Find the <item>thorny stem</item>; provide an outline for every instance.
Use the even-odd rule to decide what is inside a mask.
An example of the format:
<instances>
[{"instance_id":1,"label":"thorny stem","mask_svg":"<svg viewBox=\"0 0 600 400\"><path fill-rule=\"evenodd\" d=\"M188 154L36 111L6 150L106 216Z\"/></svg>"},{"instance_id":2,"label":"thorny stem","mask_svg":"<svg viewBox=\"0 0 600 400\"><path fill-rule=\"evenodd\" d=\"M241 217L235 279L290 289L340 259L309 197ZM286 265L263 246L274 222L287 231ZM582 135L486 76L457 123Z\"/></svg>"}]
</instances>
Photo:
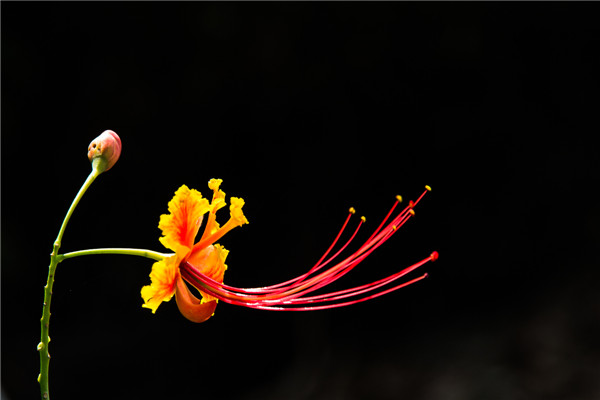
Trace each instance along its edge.
<instances>
[{"instance_id":1,"label":"thorny stem","mask_svg":"<svg viewBox=\"0 0 600 400\"><path fill-rule=\"evenodd\" d=\"M50 339L49 334L50 310L53 286L56 268L59 262L58 253L65 230L70 218L83 195L100 173L97 169L93 169L89 175L74 199L64 219L57 237L54 243L51 255L47 284L44 288L44 296L43 311L41 321L41 340L37 348L40 354L40 373L38 377L38 381L40 385L41 395L42 399L49 400L49 389L48 378L50 357L48 347Z\"/></svg>"}]
</instances>

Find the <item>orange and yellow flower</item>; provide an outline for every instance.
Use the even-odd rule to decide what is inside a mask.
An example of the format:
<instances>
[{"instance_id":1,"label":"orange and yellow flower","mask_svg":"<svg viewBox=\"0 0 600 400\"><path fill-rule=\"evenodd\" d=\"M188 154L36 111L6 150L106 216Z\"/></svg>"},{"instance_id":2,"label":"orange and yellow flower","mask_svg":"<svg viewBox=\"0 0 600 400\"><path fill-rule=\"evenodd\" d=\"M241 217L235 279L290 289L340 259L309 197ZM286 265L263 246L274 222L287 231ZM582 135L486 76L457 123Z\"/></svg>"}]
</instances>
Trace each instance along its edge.
<instances>
[{"instance_id":1,"label":"orange and yellow flower","mask_svg":"<svg viewBox=\"0 0 600 400\"><path fill-rule=\"evenodd\" d=\"M144 302L143 307L149 308L154 313L162 302L168 301L175 295L178 308L185 317L194 322L202 322L211 317L216 307L218 299L200 289L201 299L193 295L182 278L180 267L183 264L193 267L196 271L217 282L223 282L224 273L227 267L225 263L228 252L223 246L215 243L231 229L249 223L242 211L244 199L231 197L230 218L226 224L220 227L216 220L216 212L225 206L225 194L220 188L222 179L211 179L208 185L213 192L212 202L202 197L201 193L184 185L179 188L168 205L169 214L162 215L158 224L164 235L158 240L167 248L175 253L155 263L150 274L151 284L142 288L141 293ZM195 244L195 240L205 216L207 220L202 236Z\"/></svg>"},{"instance_id":2,"label":"orange and yellow flower","mask_svg":"<svg viewBox=\"0 0 600 400\"><path fill-rule=\"evenodd\" d=\"M203 322L212 316L219 300L232 304L256 309L286 311L302 311L335 308L363 302L386 294L425 278L427 273L389 288L389 285L430 261L435 261L439 254L434 251L426 258L385 278L353 288L317 295L309 295L339 279L357 266L376 249L392 237L415 214L413 209L430 189L429 185L416 201L410 201L407 207L392 217L395 208L402 200L400 195L380 225L359 248L340 261L335 261L356 236L365 219L361 218L354 232L344 245L331 256L329 255L342 235L355 210L351 208L342 228L328 249L308 272L282 283L255 288L238 288L224 284L223 279L226 268L225 262L228 252L216 242L227 232L248 222L242 211L244 201L239 198L231 197L230 220L221 227L216 221L216 212L225 206L225 194L219 188L222 180L213 178L208 185L213 192L211 202L202 197L201 193L184 185L176 191L174 198L168 204L169 214L160 217L159 227L162 231L161 243L175 253L155 263L150 274L151 284L142 288L143 307L149 308L154 312L163 301L168 301L175 295L178 308L185 317L194 322ZM188 282L200 292L202 298L198 299L189 291ZM207 219L203 233L198 242L194 242L206 215Z\"/></svg>"}]
</instances>

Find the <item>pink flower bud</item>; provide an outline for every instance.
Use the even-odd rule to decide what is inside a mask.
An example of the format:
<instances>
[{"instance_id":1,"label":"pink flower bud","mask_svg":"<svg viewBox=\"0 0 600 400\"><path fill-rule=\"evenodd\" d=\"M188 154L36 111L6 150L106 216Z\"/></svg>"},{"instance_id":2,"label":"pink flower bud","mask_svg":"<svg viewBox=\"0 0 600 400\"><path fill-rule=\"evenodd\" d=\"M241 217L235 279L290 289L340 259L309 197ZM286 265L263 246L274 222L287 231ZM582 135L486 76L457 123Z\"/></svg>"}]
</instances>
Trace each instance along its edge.
<instances>
[{"instance_id":1,"label":"pink flower bud","mask_svg":"<svg viewBox=\"0 0 600 400\"><path fill-rule=\"evenodd\" d=\"M88 148L88 158L92 163L92 167L100 172L108 171L118 160L121 152L121 141L118 135L113 130L106 130L91 142Z\"/></svg>"}]
</instances>

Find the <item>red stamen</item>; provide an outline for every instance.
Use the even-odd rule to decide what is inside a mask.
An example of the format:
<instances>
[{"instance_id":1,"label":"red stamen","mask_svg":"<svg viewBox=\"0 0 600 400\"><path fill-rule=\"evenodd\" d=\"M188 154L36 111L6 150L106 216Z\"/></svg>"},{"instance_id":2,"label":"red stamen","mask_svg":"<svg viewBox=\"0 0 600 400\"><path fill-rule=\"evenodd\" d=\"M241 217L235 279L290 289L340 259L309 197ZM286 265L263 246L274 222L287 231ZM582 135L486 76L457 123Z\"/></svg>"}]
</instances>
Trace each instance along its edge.
<instances>
[{"instance_id":1,"label":"red stamen","mask_svg":"<svg viewBox=\"0 0 600 400\"><path fill-rule=\"evenodd\" d=\"M385 225L402 198L398 197L396 202L378 227L364 243L351 255L327 270L316 275L312 275L334 260L352 242L365 219L362 217L356 229L349 239L334 255L323 261L336 245L347 225L354 210L350 208L350 212L337 236L325 253L309 271L297 277L275 285L257 288L238 288L215 281L197 270L194 266L186 262L181 265L180 271L184 278L199 289L227 303L260 309L300 311L333 308L349 305L375 298L423 279L427 274L388 289L378 290L411 272L430 261L436 261L439 256L436 250L427 258L401 271L380 280L352 288L313 296L307 295L334 282L349 272L392 236L414 213L413 209L430 189L427 185L426 190L415 202L411 201L389 224ZM333 303L317 306L295 307L293 305L320 303ZM362 298L341 302L340 300L362 295L372 293Z\"/></svg>"},{"instance_id":2,"label":"red stamen","mask_svg":"<svg viewBox=\"0 0 600 400\"><path fill-rule=\"evenodd\" d=\"M394 291L412 284L426 278L428 274L423 275L386 290L355 300L327 305L318 306L296 307L283 307L261 306L250 306L253 308L265 310L280 311L311 311L329 309L342 307L355 304L376 298Z\"/></svg>"},{"instance_id":3,"label":"red stamen","mask_svg":"<svg viewBox=\"0 0 600 400\"><path fill-rule=\"evenodd\" d=\"M371 283L331 293L291 300L290 303L300 304L318 301L318 302L331 301L355 296L369 292L384 286L404 276L418 268L430 260L431 256L401 271L379 280Z\"/></svg>"}]
</instances>

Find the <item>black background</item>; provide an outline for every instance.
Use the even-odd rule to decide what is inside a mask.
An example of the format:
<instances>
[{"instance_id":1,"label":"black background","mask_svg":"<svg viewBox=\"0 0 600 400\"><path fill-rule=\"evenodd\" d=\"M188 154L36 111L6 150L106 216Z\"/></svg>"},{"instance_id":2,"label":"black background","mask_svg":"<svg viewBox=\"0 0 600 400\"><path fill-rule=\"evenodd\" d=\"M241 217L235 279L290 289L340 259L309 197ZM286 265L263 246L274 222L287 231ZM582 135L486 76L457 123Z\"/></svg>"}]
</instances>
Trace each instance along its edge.
<instances>
[{"instance_id":1,"label":"black background","mask_svg":"<svg viewBox=\"0 0 600 400\"><path fill-rule=\"evenodd\" d=\"M600 308L598 250L600 216L596 193L598 180L599 30L598 4L530 3L375 3L2 3L2 391L7 400L37 397L39 322L50 251L67 207L90 170L85 152L90 141L105 129L116 130L124 145L119 163L95 182L73 215L63 240L62 252L98 247L138 247L162 251L157 223L174 191L183 183L208 194L207 180L223 177L226 195L244 197L249 224L228 234L221 242L230 250L226 283L238 286L260 286L296 276L315 262L333 239L350 205L366 216L372 230L398 194L414 199L428 183L433 189L401 232L339 284L343 287L375 280L439 250L440 260L425 267L431 278L382 298L343 309L305 313L274 313L220 304L213 319L195 326L180 315L173 301L162 305L154 315L141 307L140 288L149 282L150 260L124 256L96 256L65 261L58 268L52 306L50 387L53 398L408 399L600 399Z\"/></svg>"}]
</instances>

